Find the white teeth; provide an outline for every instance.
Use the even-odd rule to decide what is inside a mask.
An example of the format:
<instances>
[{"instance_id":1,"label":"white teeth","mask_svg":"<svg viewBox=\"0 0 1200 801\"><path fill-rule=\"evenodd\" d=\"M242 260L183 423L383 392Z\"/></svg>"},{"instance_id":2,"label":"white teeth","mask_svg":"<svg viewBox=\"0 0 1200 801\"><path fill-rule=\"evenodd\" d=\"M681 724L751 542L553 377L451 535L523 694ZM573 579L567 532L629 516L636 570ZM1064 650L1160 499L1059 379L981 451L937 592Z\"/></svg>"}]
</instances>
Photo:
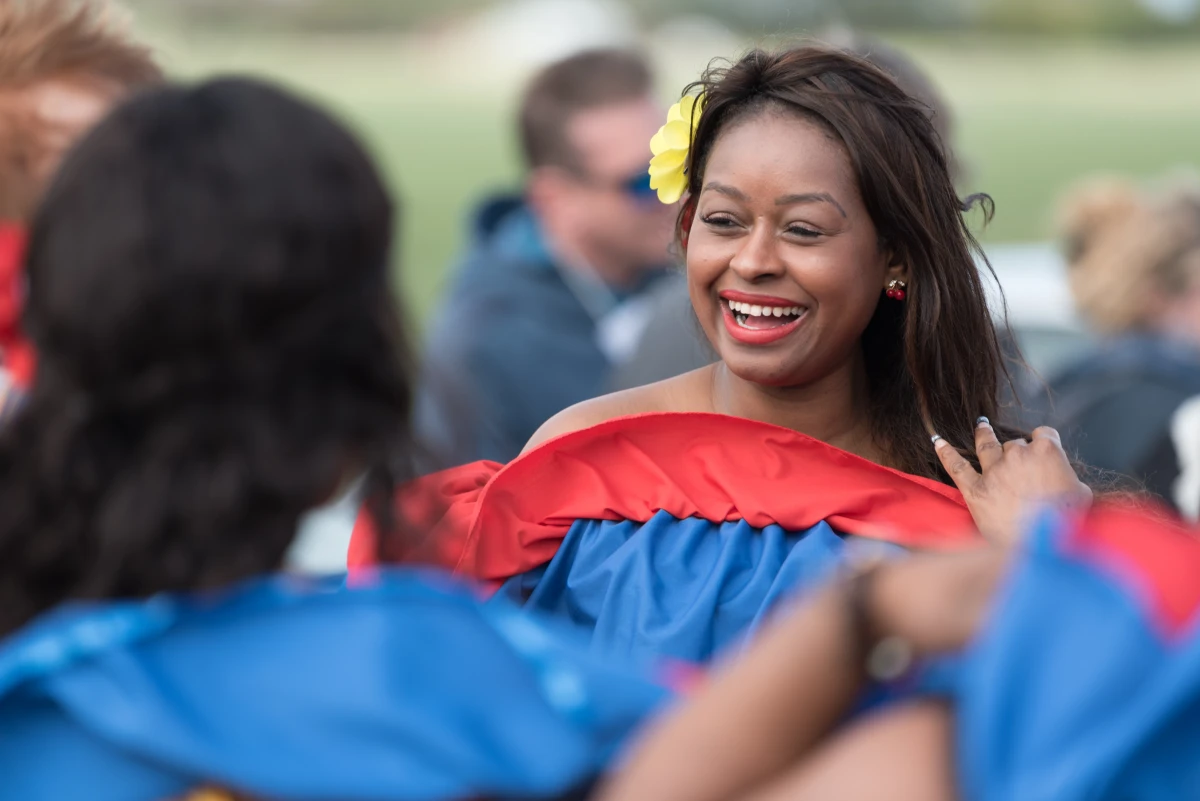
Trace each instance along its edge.
<instances>
[{"instance_id":1,"label":"white teeth","mask_svg":"<svg viewBox=\"0 0 1200 801\"><path fill-rule=\"evenodd\" d=\"M760 317L764 316L768 317L797 316L802 315L803 307L795 306L791 307L761 306L731 300L727 302L731 311L740 315Z\"/></svg>"}]
</instances>

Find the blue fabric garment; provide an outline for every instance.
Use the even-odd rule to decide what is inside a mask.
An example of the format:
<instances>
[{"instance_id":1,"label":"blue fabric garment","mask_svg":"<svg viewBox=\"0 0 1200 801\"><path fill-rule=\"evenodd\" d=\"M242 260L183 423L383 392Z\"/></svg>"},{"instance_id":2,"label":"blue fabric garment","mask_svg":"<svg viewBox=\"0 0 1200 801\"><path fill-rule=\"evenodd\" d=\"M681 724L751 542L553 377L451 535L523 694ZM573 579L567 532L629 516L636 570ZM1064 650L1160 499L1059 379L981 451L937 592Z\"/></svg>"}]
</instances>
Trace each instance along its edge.
<instances>
[{"instance_id":1,"label":"blue fabric garment","mask_svg":"<svg viewBox=\"0 0 1200 801\"><path fill-rule=\"evenodd\" d=\"M0 644L0 796L27 801L159 801L209 783L272 799L376 799L547 798L569 790L601 771L639 722L669 698L666 691L639 671L581 656L568 637L507 606L480 603L471 593L432 576L395 572L352 590L290 579L262 580L221 598L177 598L79 607L53 613Z\"/></svg>"},{"instance_id":2,"label":"blue fabric garment","mask_svg":"<svg viewBox=\"0 0 1200 801\"><path fill-rule=\"evenodd\" d=\"M484 460L506 462L516 457L539 426L562 409L605 392L611 365L598 343L596 314L607 309L587 309L564 279L562 270L546 246L534 216L519 197L499 197L486 202L477 214L472 245L431 321L423 361L425 365L416 406L416 428L441 466ZM662 275L654 270L632 294L638 294ZM624 301L631 296L610 289L611 301Z\"/></svg>"},{"instance_id":3,"label":"blue fabric garment","mask_svg":"<svg viewBox=\"0 0 1200 801\"><path fill-rule=\"evenodd\" d=\"M704 663L717 654L739 646L754 632L780 601L820 582L847 557L847 541L824 522L797 534L773 525L759 530L743 522L714 523L696 518L679 520L661 511L646 523L581 520L574 524L550 564L505 583L497 597L504 602L525 603L526 608L564 621L590 639L594 653L619 658L645 659L659 656ZM901 549L880 543L871 545L891 554Z\"/></svg>"},{"instance_id":4,"label":"blue fabric garment","mask_svg":"<svg viewBox=\"0 0 1200 801\"><path fill-rule=\"evenodd\" d=\"M1166 638L1144 604L1144 584L1124 582L1068 554L1063 545L1072 528L1066 521L1052 515L1044 519L996 604L996 612L981 637L959 662L953 694L958 724L958 755L962 797L982 801L1018 799L1025 801L1166 801L1200 798L1200 614L1176 636Z\"/></svg>"}]
</instances>

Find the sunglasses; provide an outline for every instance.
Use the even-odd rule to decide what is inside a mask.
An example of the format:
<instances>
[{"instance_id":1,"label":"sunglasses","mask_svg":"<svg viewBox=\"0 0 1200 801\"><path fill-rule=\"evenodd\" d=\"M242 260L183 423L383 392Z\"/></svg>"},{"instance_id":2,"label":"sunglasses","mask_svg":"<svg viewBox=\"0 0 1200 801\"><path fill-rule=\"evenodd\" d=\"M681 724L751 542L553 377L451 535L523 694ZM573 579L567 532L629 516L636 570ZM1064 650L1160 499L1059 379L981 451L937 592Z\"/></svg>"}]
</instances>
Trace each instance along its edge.
<instances>
[{"instance_id":1,"label":"sunglasses","mask_svg":"<svg viewBox=\"0 0 1200 801\"><path fill-rule=\"evenodd\" d=\"M657 192L649 186L651 179L647 169L643 169L627 178L611 182L592 178L584 178L584 182L598 188L618 191L636 201L642 202L657 201Z\"/></svg>"},{"instance_id":2,"label":"sunglasses","mask_svg":"<svg viewBox=\"0 0 1200 801\"><path fill-rule=\"evenodd\" d=\"M620 183L621 190L627 195L636 200L642 201L657 200L657 191L651 188L651 179L648 170L644 169Z\"/></svg>"}]
</instances>

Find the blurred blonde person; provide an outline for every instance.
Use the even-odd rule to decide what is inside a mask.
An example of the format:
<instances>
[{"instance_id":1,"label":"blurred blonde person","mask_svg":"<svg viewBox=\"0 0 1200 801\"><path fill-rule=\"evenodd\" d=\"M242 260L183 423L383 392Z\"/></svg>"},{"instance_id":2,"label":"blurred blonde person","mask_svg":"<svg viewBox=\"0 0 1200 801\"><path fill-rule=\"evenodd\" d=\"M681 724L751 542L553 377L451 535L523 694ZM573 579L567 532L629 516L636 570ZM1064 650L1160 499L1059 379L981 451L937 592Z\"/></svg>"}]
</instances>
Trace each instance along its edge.
<instances>
[{"instance_id":1,"label":"blurred blonde person","mask_svg":"<svg viewBox=\"0 0 1200 801\"><path fill-rule=\"evenodd\" d=\"M1172 486L1179 473L1178 459L1165 452L1174 415L1189 397L1200 394L1200 181L1186 175L1145 189L1116 179L1097 180L1076 190L1066 199L1061 217L1071 287L1080 313L1105 339L1098 349L1050 381L1053 404L1050 422L1061 430L1066 444L1089 464L1133 477L1162 498L1172 500Z\"/></svg>"},{"instance_id":2,"label":"blurred blonde person","mask_svg":"<svg viewBox=\"0 0 1200 801\"><path fill-rule=\"evenodd\" d=\"M133 90L157 82L163 77L148 48L133 39L124 9L109 0L4 0L0 5L0 370L7 374L1 384L27 385L33 368L33 356L19 331L22 284L20 265L24 226L65 152L118 101Z\"/></svg>"}]
</instances>

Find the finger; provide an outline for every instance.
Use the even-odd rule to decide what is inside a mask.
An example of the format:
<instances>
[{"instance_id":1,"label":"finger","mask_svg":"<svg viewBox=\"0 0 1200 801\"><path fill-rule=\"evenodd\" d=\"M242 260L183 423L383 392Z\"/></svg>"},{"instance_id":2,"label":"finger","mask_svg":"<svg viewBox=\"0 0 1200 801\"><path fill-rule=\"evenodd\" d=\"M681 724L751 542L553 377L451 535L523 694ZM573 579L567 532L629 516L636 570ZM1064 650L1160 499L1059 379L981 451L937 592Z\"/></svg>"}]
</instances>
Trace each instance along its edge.
<instances>
[{"instance_id":1,"label":"finger","mask_svg":"<svg viewBox=\"0 0 1200 801\"><path fill-rule=\"evenodd\" d=\"M1010 439L1003 444L1003 451L1007 454L1019 449L1027 447L1029 443L1023 438Z\"/></svg>"},{"instance_id":2,"label":"finger","mask_svg":"<svg viewBox=\"0 0 1200 801\"><path fill-rule=\"evenodd\" d=\"M981 417L976 420L975 437L976 452L982 471L985 473L1003 457L1003 450L987 417Z\"/></svg>"},{"instance_id":3,"label":"finger","mask_svg":"<svg viewBox=\"0 0 1200 801\"><path fill-rule=\"evenodd\" d=\"M1048 440L1052 442L1056 445L1061 448L1062 446L1061 438L1057 430L1048 426L1042 426L1037 428L1030 434L1033 441L1042 440Z\"/></svg>"},{"instance_id":4,"label":"finger","mask_svg":"<svg viewBox=\"0 0 1200 801\"><path fill-rule=\"evenodd\" d=\"M982 477L966 459L944 439L935 434L932 438L937 455L942 465L960 491L965 495L973 493Z\"/></svg>"}]
</instances>

